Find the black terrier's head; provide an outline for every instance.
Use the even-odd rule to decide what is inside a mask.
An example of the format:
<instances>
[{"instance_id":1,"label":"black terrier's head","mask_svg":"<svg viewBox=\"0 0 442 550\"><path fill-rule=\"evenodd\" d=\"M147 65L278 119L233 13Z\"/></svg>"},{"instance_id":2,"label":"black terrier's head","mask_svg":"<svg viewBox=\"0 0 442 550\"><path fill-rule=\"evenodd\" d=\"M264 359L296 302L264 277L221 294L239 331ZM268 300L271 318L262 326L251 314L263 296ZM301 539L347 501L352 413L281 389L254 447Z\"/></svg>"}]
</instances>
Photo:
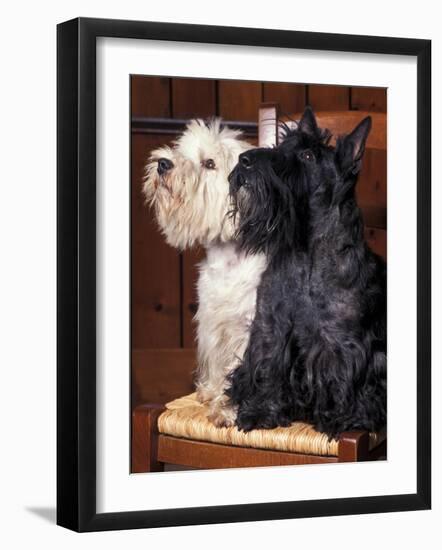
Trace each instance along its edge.
<instances>
[{"instance_id":1,"label":"black terrier's head","mask_svg":"<svg viewBox=\"0 0 442 550\"><path fill-rule=\"evenodd\" d=\"M354 188L365 148L365 142L371 127L371 118L367 117L348 135L337 139L335 148L329 145L331 135L329 131L318 128L313 111L307 106L296 130L286 129L283 142L277 147L252 149L240 155L238 163L229 177L234 216L237 216L237 236L239 244L245 249L254 252L263 251L269 254L295 248L306 249L311 234L312 226L333 210L339 209L344 202L354 198Z\"/></svg>"}]
</instances>

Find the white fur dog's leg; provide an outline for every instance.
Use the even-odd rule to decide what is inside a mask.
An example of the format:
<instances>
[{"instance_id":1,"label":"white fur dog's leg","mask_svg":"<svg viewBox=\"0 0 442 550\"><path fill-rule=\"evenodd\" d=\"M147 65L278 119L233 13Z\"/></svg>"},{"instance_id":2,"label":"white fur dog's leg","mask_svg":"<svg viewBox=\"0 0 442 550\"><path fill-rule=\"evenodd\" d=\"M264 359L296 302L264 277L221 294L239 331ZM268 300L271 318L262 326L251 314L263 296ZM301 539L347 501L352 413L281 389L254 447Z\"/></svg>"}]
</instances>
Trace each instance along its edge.
<instances>
[{"instance_id":1,"label":"white fur dog's leg","mask_svg":"<svg viewBox=\"0 0 442 550\"><path fill-rule=\"evenodd\" d=\"M218 342L211 351L207 350L210 354L209 361L200 359L198 365L197 392L198 399L208 406L208 417L217 427L225 427L234 425L236 417L236 409L229 402L229 400L225 393L228 384L227 379L229 373L238 366L238 357L232 354L227 357L220 358L219 351L224 348L224 343Z\"/></svg>"},{"instance_id":2,"label":"white fur dog's leg","mask_svg":"<svg viewBox=\"0 0 442 550\"><path fill-rule=\"evenodd\" d=\"M199 305L196 317L197 323L198 355L197 388L198 398L208 404L210 420L217 426L232 426L236 418L236 411L229 402L225 392L228 385L229 375L239 364L248 342L250 326L255 313L256 297L256 290L266 263L263 255L239 255L233 242L210 247L207 252L207 257L200 267L200 275L198 283L198 293Z\"/></svg>"}]
</instances>

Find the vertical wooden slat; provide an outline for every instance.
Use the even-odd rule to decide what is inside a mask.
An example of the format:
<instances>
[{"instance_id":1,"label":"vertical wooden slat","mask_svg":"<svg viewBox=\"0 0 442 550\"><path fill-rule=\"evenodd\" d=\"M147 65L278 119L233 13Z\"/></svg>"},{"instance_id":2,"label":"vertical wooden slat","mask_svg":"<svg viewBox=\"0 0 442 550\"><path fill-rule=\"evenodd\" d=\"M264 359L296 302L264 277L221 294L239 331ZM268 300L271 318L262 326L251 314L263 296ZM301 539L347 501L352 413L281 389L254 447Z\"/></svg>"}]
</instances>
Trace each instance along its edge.
<instances>
[{"instance_id":1,"label":"vertical wooden slat","mask_svg":"<svg viewBox=\"0 0 442 550\"><path fill-rule=\"evenodd\" d=\"M132 116L159 117L166 117L170 115L170 106L169 102L170 94L170 79L165 77L153 77L136 75L131 77L131 112Z\"/></svg>"},{"instance_id":2,"label":"vertical wooden slat","mask_svg":"<svg viewBox=\"0 0 442 550\"><path fill-rule=\"evenodd\" d=\"M219 115L227 120L250 121L256 121L257 119L259 105L262 101L262 82L255 82L220 80L218 84Z\"/></svg>"},{"instance_id":3,"label":"vertical wooden slat","mask_svg":"<svg viewBox=\"0 0 442 550\"><path fill-rule=\"evenodd\" d=\"M152 211L145 205L142 193L142 182L145 164L152 149L171 141L174 136L160 135L132 134L131 212L132 234L132 264L131 268L132 298L132 348L157 348L180 347L180 261L178 252L167 245L156 224ZM133 76L131 80L131 103L132 115L158 117L167 117L171 115L170 79L161 77Z\"/></svg>"},{"instance_id":4,"label":"vertical wooden slat","mask_svg":"<svg viewBox=\"0 0 442 550\"><path fill-rule=\"evenodd\" d=\"M361 171L356 188L356 195L359 204L382 207L387 207L387 153L385 150L373 149L366 149L364 157Z\"/></svg>"},{"instance_id":5,"label":"vertical wooden slat","mask_svg":"<svg viewBox=\"0 0 442 550\"><path fill-rule=\"evenodd\" d=\"M263 101L278 103L280 112L285 114L289 114L297 112L301 112L304 108L306 103L306 86L301 84L287 83L279 83L263 82Z\"/></svg>"},{"instance_id":6,"label":"vertical wooden slat","mask_svg":"<svg viewBox=\"0 0 442 550\"><path fill-rule=\"evenodd\" d=\"M349 99L349 88L344 86L312 85L308 85L308 102L314 110L332 111L337 110L348 110L350 106Z\"/></svg>"},{"instance_id":7,"label":"vertical wooden slat","mask_svg":"<svg viewBox=\"0 0 442 550\"><path fill-rule=\"evenodd\" d=\"M213 116L216 111L216 99L215 80L199 79L174 78L172 81L172 114L173 118L193 118L200 117L204 118Z\"/></svg>"},{"instance_id":8,"label":"vertical wooden slat","mask_svg":"<svg viewBox=\"0 0 442 550\"><path fill-rule=\"evenodd\" d=\"M272 147L278 145L278 132L279 110L279 103L263 103L259 109L258 118L259 122L258 137L258 147Z\"/></svg>"},{"instance_id":9,"label":"vertical wooden slat","mask_svg":"<svg viewBox=\"0 0 442 550\"><path fill-rule=\"evenodd\" d=\"M132 348L163 348L180 346L180 306L179 253L174 249L167 245L155 222L153 214L144 203L142 192L142 180L145 162L151 150L171 140L172 136L154 136L135 134L132 138L132 268L131 274L132 284Z\"/></svg>"},{"instance_id":10,"label":"vertical wooden slat","mask_svg":"<svg viewBox=\"0 0 442 550\"><path fill-rule=\"evenodd\" d=\"M351 109L358 110L363 110L375 112L386 112L387 108L387 88L352 87L351 90Z\"/></svg>"}]
</instances>

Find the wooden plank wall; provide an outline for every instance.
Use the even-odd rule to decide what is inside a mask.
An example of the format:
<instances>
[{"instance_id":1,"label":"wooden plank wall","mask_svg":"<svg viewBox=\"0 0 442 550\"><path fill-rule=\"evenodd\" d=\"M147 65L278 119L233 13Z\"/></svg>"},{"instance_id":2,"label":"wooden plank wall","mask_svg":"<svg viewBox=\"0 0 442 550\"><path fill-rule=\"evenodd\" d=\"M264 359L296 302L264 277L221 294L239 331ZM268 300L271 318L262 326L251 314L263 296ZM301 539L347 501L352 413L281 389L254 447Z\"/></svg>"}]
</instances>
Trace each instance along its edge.
<instances>
[{"instance_id":1,"label":"wooden plank wall","mask_svg":"<svg viewBox=\"0 0 442 550\"><path fill-rule=\"evenodd\" d=\"M151 150L174 139L175 135L142 133L132 129L132 165L131 184L132 218L132 394L134 406L144 401L164 402L192 390L192 372L194 365L194 327L192 320L196 307L195 283L197 276L197 264L203 257L203 250L187 251L181 254L166 244L143 200L141 190L144 165ZM153 117L185 119L195 117L221 116L230 121L256 121L260 102L279 102L281 112L287 114L301 111L307 103L317 110L363 110L386 113L386 89L278 83L204 80L139 76L133 76L131 81L132 117ZM362 187L359 199L367 205L386 207L386 153L372 150L367 152L362 176L368 183ZM366 236L373 249L386 257L386 230L382 227L366 228Z\"/></svg>"}]
</instances>

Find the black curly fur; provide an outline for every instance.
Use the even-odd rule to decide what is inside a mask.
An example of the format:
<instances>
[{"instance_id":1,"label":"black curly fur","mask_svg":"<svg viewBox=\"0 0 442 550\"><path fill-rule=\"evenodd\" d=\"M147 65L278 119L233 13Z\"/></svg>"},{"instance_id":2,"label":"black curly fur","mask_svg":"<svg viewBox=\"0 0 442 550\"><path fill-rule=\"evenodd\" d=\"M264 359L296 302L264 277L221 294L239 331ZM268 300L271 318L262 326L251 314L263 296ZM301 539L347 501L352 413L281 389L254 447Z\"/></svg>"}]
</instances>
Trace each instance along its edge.
<instances>
[{"instance_id":1,"label":"black curly fur","mask_svg":"<svg viewBox=\"0 0 442 550\"><path fill-rule=\"evenodd\" d=\"M238 406L237 427L245 431L287 425L296 419L311 422L317 430L336 438L343 431L358 429L377 430L386 424L386 266L382 259L370 251L364 240L362 217L355 201L355 186L371 121L368 117L348 136L338 139L335 148L328 145L330 134L318 128L313 112L307 108L296 130L287 132L281 145L272 149L257 149L243 153L230 177L230 186L234 209L234 215L238 215L238 242L243 249L251 252L266 251L269 263L258 289L256 313L247 350L238 368L233 372L227 393L234 405Z\"/></svg>"}]
</instances>

